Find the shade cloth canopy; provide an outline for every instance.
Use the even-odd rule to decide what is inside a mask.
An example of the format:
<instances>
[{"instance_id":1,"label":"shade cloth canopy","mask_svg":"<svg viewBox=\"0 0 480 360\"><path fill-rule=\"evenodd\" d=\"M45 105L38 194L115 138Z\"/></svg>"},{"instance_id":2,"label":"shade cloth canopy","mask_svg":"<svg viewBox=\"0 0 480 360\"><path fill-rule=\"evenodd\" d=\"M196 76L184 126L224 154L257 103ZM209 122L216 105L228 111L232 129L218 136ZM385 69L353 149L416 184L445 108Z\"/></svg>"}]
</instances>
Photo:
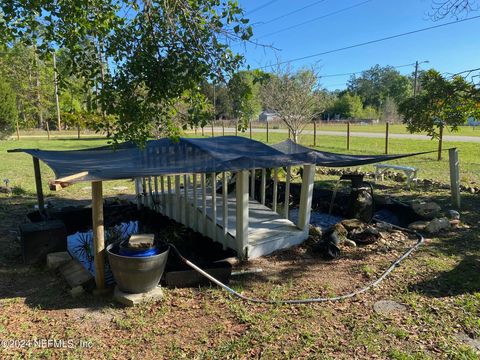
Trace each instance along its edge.
<instances>
[{"instance_id":1,"label":"shade cloth canopy","mask_svg":"<svg viewBox=\"0 0 480 360\"><path fill-rule=\"evenodd\" d=\"M307 164L314 164L327 167L342 167L363 165L418 155L424 153L415 153L396 155L350 155L333 153L315 150L295 143L290 140L270 146L258 141L236 136L223 136L208 138L181 138L177 140L168 139L152 140L147 142L144 147L140 147L133 143L124 143L117 146L105 146L85 150L55 151L49 151L34 149L17 149L16 152L24 152L38 158L51 167L58 179L84 172L86 174L69 181L72 182L123 179L146 176L167 175L189 173L206 173L228 171L236 171L255 168L269 168Z\"/></svg>"}]
</instances>

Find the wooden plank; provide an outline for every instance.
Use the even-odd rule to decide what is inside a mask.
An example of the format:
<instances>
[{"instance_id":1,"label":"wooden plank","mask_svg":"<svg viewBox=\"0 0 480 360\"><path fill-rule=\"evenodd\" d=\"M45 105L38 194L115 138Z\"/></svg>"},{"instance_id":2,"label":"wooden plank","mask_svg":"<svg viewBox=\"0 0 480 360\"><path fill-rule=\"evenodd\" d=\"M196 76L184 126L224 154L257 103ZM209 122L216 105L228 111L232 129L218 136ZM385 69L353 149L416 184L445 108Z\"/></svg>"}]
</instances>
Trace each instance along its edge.
<instances>
[{"instance_id":1,"label":"wooden plank","mask_svg":"<svg viewBox=\"0 0 480 360\"><path fill-rule=\"evenodd\" d=\"M449 149L449 156L450 174L451 192L452 200L452 204L455 208L459 209L461 208L460 187L459 163L458 152L458 148Z\"/></svg>"},{"instance_id":2,"label":"wooden plank","mask_svg":"<svg viewBox=\"0 0 480 360\"><path fill-rule=\"evenodd\" d=\"M182 218L182 213L181 208L182 210L181 201L181 192L180 175L175 175L175 201L172 206L174 211L175 216L174 219L179 222L181 222Z\"/></svg>"},{"instance_id":3,"label":"wooden plank","mask_svg":"<svg viewBox=\"0 0 480 360\"><path fill-rule=\"evenodd\" d=\"M72 181L76 180L88 175L88 171L84 171L61 178L55 179L50 187L51 190L55 190L58 188L54 185L59 185L63 188L68 186L71 185ZM35 164L35 159L34 161L34 166Z\"/></svg>"},{"instance_id":4,"label":"wooden plank","mask_svg":"<svg viewBox=\"0 0 480 360\"><path fill-rule=\"evenodd\" d=\"M261 204L265 205L266 181L266 169L262 169L261 178L261 191L260 189L261 195ZM268 122L267 123L268 125Z\"/></svg>"},{"instance_id":5,"label":"wooden plank","mask_svg":"<svg viewBox=\"0 0 480 360\"><path fill-rule=\"evenodd\" d=\"M315 165L304 165L303 176L300 198L299 211L299 216L297 225L299 229L303 230L307 230L309 225L310 220L312 200L314 184Z\"/></svg>"},{"instance_id":6,"label":"wooden plank","mask_svg":"<svg viewBox=\"0 0 480 360\"><path fill-rule=\"evenodd\" d=\"M186 226L191 227L190 220L189 202L188 200L189 180L190 179L189 175L184 175L184 217L183 221Z\"/></svg>"},{"instance_id":7,"label":"wooden plank","mask_svg":"<svg viewBox=\"0 0 480 360\"><path fill-rule=\"evenodd\" d=\"M288 219L289 213L289 202L290 192L291 172L291 167L289 166L287 166L286 178L285 189L284 208L284 216L287 220Z\"/></svg>"},{"instance_id":8,"label":"wooden plank","mask_svg":"<svg viewBox=\"0 0 480 360\"><path fill-rule=\"evenodd\" d=\"M212 220L213 218L212 225L212 238L217 241L217 204L216 199L217 201L216 190L216 174L212 172L211 177L212 184L211 189L212 210Z\"/></svg>"},{"instance_id":9,"label":"wooden plank","mask_svg":"<svg viewBox=\"0 0 480 360\"><path fill-rule=\"evenodd\" d=\"M206 211L207 205L206 207L207 202L206 187L206 174L202 172L201 177L202 198L202 226L203 234L206 235L208 230L208 226L207 222Z\"/></svg>"},{"instance_id":10,"label":"wooden plank","mask_svg":"<svg viewBox=\"0 0 480 360\"><path fill-rule=\"evenodd\" d=\"M93 234L93 245L94 259L95 277L96 287L99 289L105 289L105 277L104 273L105 267L105 252L104 229L103 204L103 192L102 181L97 182L92 182L92 212Z\"/></svg>"},{"instance_id":11,"label":"wooden plank","mask_svg":"<svg viewBox=\"0 0 480 360\"><path fill-rule=\"evenodd\" d=\"M247 251L248 239L249 210L249 204L248 197L249 193L248 188L248 170L243 170L238 172L237 171L236 192L236 249L240 258L244 258L248 257Z\"/></svg>"},{"instance_id":12,"label":"wooden plank","mask_svg":"<svg viewBox=\"0 0 480 360\"><path fill-rule=\"evenodd\" d=\"M166 214L171 218L173 218L173 214L172 203L173 200L171 192L172 192L172 187L171 176L167 176L167 184L168 198L166 203L167 205L167 209Z\"/></svg>"},{"instance_id":13,"label":"wooden plank","mask_svg":"<svg viewBox=\"0 0 480 360\"><path fill-rule=\"evenodd\" d=\"M228 189L227 176L226 172L223 172L222 177L222 202L223 214L222 218L223 238L223 246L225 250L229 242L228 241Z\"/></svg>"},{"instance_id":14,"label":"wooden plank","mask_svg":"<svg viewBox=\"0 0 480 360\"><path fill-rule=\"evenodd\" d=\"M277 206L278 188L278 168L274 168L274 175L273 190L272 205L272 209L275 213L277 210Z\"/></svg>"},{"instance_id":15,"label":"wooden plank","mask_svg":"<svg viewBox=\"0 0 480 360\"><path fill-rule=\"evenodd\" d=\"M166 213L166 200L165 191L164 176L160 176L160 184L161 200L161 204L160 208L163 209L162 213Z\"/></svg>"},{"instance_id":16,"label":"wooden plank","mask_svg":"<svg viewBox=\"0 0 480 360\"><path fill-rule=\"evenodd\" d=\"M155 210L158 211L160 206L160 202L159 191L158 176L154 176L154 198Z\"/></svg>"},{"instance_id":17,"label":"wooden plank","mask_svg":"<svg viewBox=\"0 0 480 360\"><path fill-rule=\"evenodd\" d=\"M197 184L197 174L192 174L193 197L194 210L193 215L193 229L197 231L198 229L198 213L197 209L198 205Z\"/></svg>"},{"instance_id":18,"label":"wooden plank","mask_svg":"<svg viewBox=\"0 0 480 360\"><path fill-rule=\"evenodd\" d=\"M143 206L148 206L147 192L146 177L142 177L142 202Z\"/></svg>"},{"instance_id":19,"label":"wooden plank","mask_svg":"<svg viewBox=\"0 0 480 360\"><path fill-rule=\"evenodd\" d=\"M141 189L140 191L141 186L140 182L140 178L136 178L134 179L135 183L135 190L136 196L137 208L140 209L142 204L141 203Z\"/></svg>"},{"instance_id":20,"label":"wooden plank","mask_svg":"<svg viewBox=\"0 0 480 360\"><path fill-rule=\"evenodd\" d=\"M256 169L252 168L250 174L250 188L249 190L250 196L253 200L255 197L255 170Z\"/></svg>"},{"instance_id":21,"label":"wooden plank","mask_svg":"<svg viewBox=\"0 0 480 360\"><path fill-rule=\"evenodd\" d=\"M152 180L151 176L148 176L147 178L148 188L148 192L147 197L148 201L148 205L152 210L154 206L153 192L152 185Z\"/></svg>"}]
</instances>

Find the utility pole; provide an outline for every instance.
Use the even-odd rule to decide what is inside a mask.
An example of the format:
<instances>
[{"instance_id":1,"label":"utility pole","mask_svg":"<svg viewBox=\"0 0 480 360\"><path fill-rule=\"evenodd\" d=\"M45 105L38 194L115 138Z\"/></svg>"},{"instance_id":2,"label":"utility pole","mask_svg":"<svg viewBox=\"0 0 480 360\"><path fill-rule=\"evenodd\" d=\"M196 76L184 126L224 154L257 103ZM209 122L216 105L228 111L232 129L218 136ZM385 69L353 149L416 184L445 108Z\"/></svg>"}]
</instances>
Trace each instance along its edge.
<instances>
[{"instance_id":1,"label":"utility pole","mask_svg":"<svg viewBox=\"0 0 480 360\"><path fill-rule=\"evenodd\" d=\"M416 97L417 87L418 70L418 66L419 64L417 60L415 64L414 82L414 87L413 89L414 97Z\"/></svg>"},{"instance_id":2,"label":"utility pole","mask_svg":"<svg viewBox=\"0 0 480 360\"><path fill-rule=\"evenodd\" d=\"M61 122L60 107L59 103L58 82L58 77L56 63L56 55L54 50L53 55L53 60L54 80L54 88L56 105L57 117L57 130L60 131L61 129Z\"/></svg>"}]
</instances>

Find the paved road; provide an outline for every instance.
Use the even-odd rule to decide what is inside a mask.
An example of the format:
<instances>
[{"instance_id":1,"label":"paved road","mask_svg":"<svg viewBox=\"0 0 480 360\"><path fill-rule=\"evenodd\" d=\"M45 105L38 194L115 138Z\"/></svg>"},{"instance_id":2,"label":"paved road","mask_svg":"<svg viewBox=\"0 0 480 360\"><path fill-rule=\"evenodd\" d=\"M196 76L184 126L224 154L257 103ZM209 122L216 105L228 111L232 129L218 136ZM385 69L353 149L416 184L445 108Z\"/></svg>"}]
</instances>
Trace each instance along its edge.
<instances>
[{"instance_id":1,"label":"paved road","mask_svg":"<svg viewBox=\"0 0 480 360\"><path fill-rule=\"evenodd\" d=\"M480 137L470 136L466 136L444 135L444 141L461 142L467 142L480 143ZM418 134L394 134L393 133L389 134L389 139L403 139L426 140L431 140L430 136ZM356 132L350 132L351 137L383 138L385 138L385 133ZM327 131L317 130L317 135L346 136L346 131ZM269 133L288 133L288 129L269 129ZM258 129L253 128L251 132L260 133L265 133L266 129ZM235 133L235 128L225 128L225 133ZM214 131L217 135L222 132L222 127L215 127ZM206 135L211 134L211 128L204 127L204 131ZM313 135L313 130L305 130L301 133L304 134ZM246 133L248 134L248 129Z\"/></svg>"}]
</instances>

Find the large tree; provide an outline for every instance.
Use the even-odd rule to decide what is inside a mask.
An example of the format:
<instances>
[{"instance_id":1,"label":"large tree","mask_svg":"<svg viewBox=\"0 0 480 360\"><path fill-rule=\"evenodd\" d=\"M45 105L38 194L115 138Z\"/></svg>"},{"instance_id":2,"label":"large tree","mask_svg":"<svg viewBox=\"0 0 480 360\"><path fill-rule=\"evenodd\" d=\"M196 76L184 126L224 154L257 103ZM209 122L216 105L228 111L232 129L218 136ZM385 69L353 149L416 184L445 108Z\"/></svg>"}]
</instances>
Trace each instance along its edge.
<instances>
[{"instance_id":1,"label":"large tree","mask_svg":"<svg viewBox=\"0 0 480 360\"><path fill-rule=\"evenodd\" d=\"M241 71L234 74L228 82L228 89L230 100L232 107L232 114L236 120L240 120L239 126L245 129L248 125L250 121L258 116L262 109L262 106L260 96L260 84L257 79L258 78L255 72L245 71Z\"/></svg>"},{"instance_id":2,"label":"large tree","mask_svg":"<svg viewBox=\"0 0 480 360\"><path fill-rule=\"evenodd\" d=\"M252 30L235 0L94 0L58 1L54 0L34 1L14 0L0 3L0 31L4 42L18 40L34 45L39 55L45 55L57 48L68 49L72 71L87 82L95 91L101 111L118 115L119 119L112 140L145 140L154 128L171 120L166 111L187 91L197 89L205 78L215 80L236 69L243 60L242 56L232 52L228 45L230 41L247 40L252 36Z\"/></svg>"},{"instance_id":3,"label":"large tree","mask_svg":"<svg viewBox=\"0 0 480 360\"><path fill-rule=\"evenodd\" d=\"M14 129L17 118L17 112L15 95L12 90L8 83L7 84L4 80L0 80L0 140L12 133Z\"/></svg>"},{"instance_id":4,"label":"large tree","mask_svg":"<svg viewBox=\"0 0 480 360\"><path fill-rule=\"evenodd\" d=\"M438 72L434 70L428 70L420 75L421 92L414 96L410 97L400 104L399 110L404 117L404 122L407 126L408 131L412 133L421 132L425 132L434 139L435 138L439 139L439 146L438 159L441 160L442 141L443 129L448 126L451 131L457 131L459 126L465 124L470 116L480 117L480 90L460 76L455 76L450 79L444 77Z\"/></svg>"},{"instance_id":5,"label":"large tree","mask_svg":"<svg viewBox=\"0 0 480 360\"><path fill-rule=\"evenodd\" d=\"M448 16L458 18L467 14L472 11L478 10L480 4L478 0L432 0L432 9L430 15L434 20L440 20Z\"/></svg>"},{"instance_id":6,"label":"large tree","mask_svg":"<svg viewBox=\"0 0 480 360\"><path fill-rule=\"evenodd\" d=\"M361 97L364 106L373 106L377 111L381 111L387 99L393 99L397 105L412 94L412 80L408 77L400 74L397 70L390 66L383 67L376 65L368 70L364 71L358 76L353 75L348 82L348 87L349 91Z\"/></svg>"}]
</instances>

